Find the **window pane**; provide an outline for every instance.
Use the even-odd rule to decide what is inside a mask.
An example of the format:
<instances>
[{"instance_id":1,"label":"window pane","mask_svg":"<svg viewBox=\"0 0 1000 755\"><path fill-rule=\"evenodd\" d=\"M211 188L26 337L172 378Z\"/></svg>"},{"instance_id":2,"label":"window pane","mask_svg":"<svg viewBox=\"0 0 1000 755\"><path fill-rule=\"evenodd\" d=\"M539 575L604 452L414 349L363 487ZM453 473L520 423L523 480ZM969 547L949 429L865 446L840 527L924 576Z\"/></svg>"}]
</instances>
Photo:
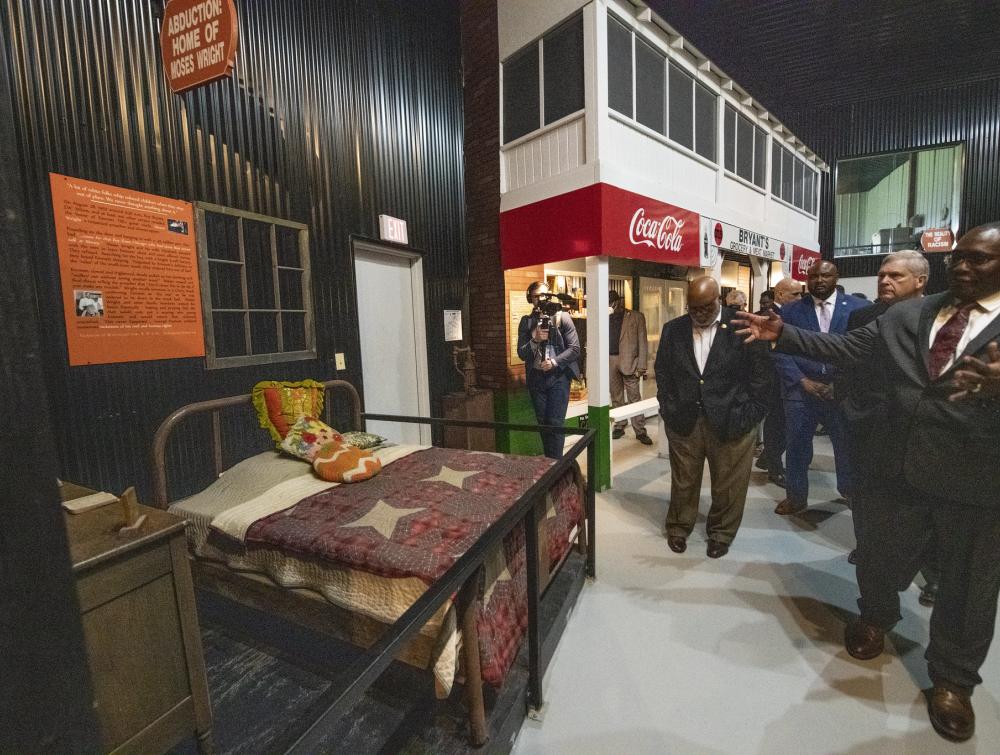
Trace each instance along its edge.
<instances>
[{"instance_id":1,"label":"window pane","mask_svg":"<svg viewBox=\"0 0 1000 755\"><path fill-rule=\"evenodd\" d=\"M302 267L302 262L299 250L299 237L300 231L296 229L283 226L276 225L277 257L279 266Z\"/></svg>"},{"instance_id":2,"label":"window pane","mask_svg":"<svg viewBox=\"0 0 1000 755\"><path fill-rule=\"evenodd\" d=\"M237 217L214 212L206 211L205 216L207 253L209 258L236 261L240 260L238 242Z\"/></svg>"},{"instance_id":3,"label":"window pane","mask_svg":"<svg viewBox=\"0 0 1000 755\"><path fill-rule=\"evenodd\" d=\"M251 312L250 316L252 353L257 354L274 353L278 351L277 327L277 313Z\"/></svg>"},{"instance_id":4,"label":"window pane","mask_svg":"<svg viewBox=\"0 0 1000 755\"><path fill-rule=\"evenodd\" d=\"M280 304L280 309L303 309L302 279L302 273L295 270L279 270Z\"/></svg>"},{"instance_id":5,"label":"window pane","mask_svg":"<svg viewBox=\"0 0 1000 755\"><path fill-rule=\"evenodd\" d=\"M807 212L814 213L814 182L815 174L808 168L805 173L804 194L804 203L803 207Z\"/></svg>"},{"instance_id":6,"label":"window pane","mask_svg":"<svg viewBox=\"0 0 1000 755\"><path fill-rule=\"evenodd\" d=\"M540 106L539 97L538 44L533 44L516 54L503 64L503 95L504 141L508 142L540 128L539 110Z\"/></svg>"},{"instance_id":7,"label":"window pane","mask_svg":"<svg viewBox=\"0 0 1000 755\"><path fill-rule=\"evenodd\" d=\"M766 132L759 128L755 128L754 173L753 182L761 188L765 188L766 172L767 140Z\"/></svg>"},{"instance_id":8,"label":"window pane","mask_svg":"<svg viewBox=\"0 0 1000 755\"><path fill-rule=\"evenodd\" d=\"M786 148L782 148L782 173L781 198L788 202L792 202L793 196L794 174L794 157Z\"/></svg>"},{"instance_id":9,"label":"window pane","mask_svg":"<svg viewBox=\"0 0 1000 755\"><path fill-rule=\"evenodd\" d=\"M725 119L724 124L725 132L724 136L725 142L725 169L735 173L736 169L736 121L737 115L734 109L727 105L725 109Z\"/></svg>"},{"instance_id":10,"label":"window pane","mask_svg":"<svg viewBox=\"0 0 1000 755\"><path fill-rule=\"evenodd\" d=\"M629 117L633 117L632 78L632 32L608 14L608 101L609 107Z\"/></svg>"},{"instance_id":11,"label":"window pane","mask_svg":"<svg viewBox=\"0 0 1000 755\"><path fill-rule=\"evenodd\" d=\"M636 40L635 47L636 77L636 120L661 134L665 134L665 57L641 40Z\"/></svg>"},{"instance_id":12,"label":"window pane","mask_svg":"<svg viewBox=\"0 0 1000 755\"><path fill-rule=\"evenodd\" d=\"M583 37L583 18L581 13L543 37L543 60L545 123L550 123L584 108Z\"/></svg>"},{"instance_id":13,"label":"window pane","mask_svg":"<svg viewBox=\"0 0 1000 755\"><path fill-rule=\"evenodd\" d=\"M215 351L217 357L239 356L246 354L245 327L244 315L240 313L228 313L214 312L213 317L213 324Z\"/></svg>"},{"instance_id":14,"label":"window pane","mask_svg":"<svg viewBox=\"0 0 1000 755\"><path fill-rule=\"evenodd\" d=\"M693 80L690 76L671 62L670 66L669 89L669 137L674 141L693 150Z\"/></svg>"},{"instance_id":15,"label":"window pane","mask_svg":"<svg viewBox=\"0 0 1000 755\"><path fill-rule=\"evenodd\" d=\"M745 116L737 115L737 175L748 181L753 181L753 164L754 130L752 123Z\"/></svg>"},{"instance_id":16,"label":"window pane","mask_svg":"<svg viewBox=\"0 0 1000 755\"><path fill-rule=\"evenodd\" d=\"M803 193L804 189L805 167L801 160L796 158L795 163L795 179L793 204L797 207L804 208Z\"/></svg>"},{"instance_id":17,"label":"window pane","mask_svg":"<svg viewBox=\"0 0 1000 755\"><path fill-rule=\"evenodd\" d=\"M209 263L209 277L211 296L212 309L243 309L243 304L241 275L242 269L241 265L213 261Z\"/></svg>"},{"instance_id":18,"label":"window pane","mask_svg":"<svg viewBox=\"0 0 1000 755\"><path fill-rule=\"evenodd\" d=\"M243 219L243 235L248 297L248 305L250 309L265 309L274 308L274 286L270 234L271 225L257 221Z\"/></svg>"},{"instance_id":19,"label":"window pane","mask_svg":"<svg viewBox=\"0 0 1000 755\"><path fill-rule=\"evenodd\" d=\"M778 142L773 139L771 153L771 191L773 195L780 196L781 192L781 186L782 164L781 156L782 150Z\"/></svg>"},{"instance_id":20,"label":"window pane","mask_svg":"<svg viewBox=\"0 0 1000 755\"><path fill-rule=\"evenodd\" d=\"M717 97L712 91L700 84L696 83L695 88L695 149L697 153L713 161L717 161L716 147L717 135Z\"/></svg>"},{"instance_id":21,"label":"window pane","mask_svg":"<svg viewBox=\"0 0 1000 755\"><path fill-rule=\"evenodd\" d=\"M283 338L283 350L287 352L292 351L306 350L306 341L305 318L304 314L294 313L282 313L281 317Z\"/></svg>"}]
</instances>

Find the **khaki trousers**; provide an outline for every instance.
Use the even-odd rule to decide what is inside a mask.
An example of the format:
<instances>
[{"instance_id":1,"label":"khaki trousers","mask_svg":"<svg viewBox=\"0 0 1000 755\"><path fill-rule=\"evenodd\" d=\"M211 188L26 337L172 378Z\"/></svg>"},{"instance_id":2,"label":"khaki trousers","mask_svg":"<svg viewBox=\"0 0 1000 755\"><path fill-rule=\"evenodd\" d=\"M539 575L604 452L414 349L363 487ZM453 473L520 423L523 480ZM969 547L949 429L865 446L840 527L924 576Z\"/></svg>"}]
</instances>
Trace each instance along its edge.
<instances>
[{"instance_id":1,"label":"khaki trousers","mask_svg":"<svg viewBox=\"0 0 1000 755\"><path fill-rule=\"evenodd\" d=\"M703 416L699 416L692 433L682 437L666 427L671 468L671 490L666 522L667 535L687 538L693 529L697 518L704 465L707 458L710 474L712 503L708 516L706 530L708 538L727 545L734 540L743 516L757 434L756 426L738 439L722 442L717 436Z\"/></svg>"},{"instance_id":2,"label":"khaki trousers","mask_svg":"<svg viewBox=\"0 0 1000 755\"><path fill-rule=\"evenodd\" d=\"M624 375L619 371L619 355L610 355L609 371L610 385L610 392L613 408L621 406L627 403L635 403L641 399L638 374ZM631 418L631 422L636 435L640 436L646 433L645 426L645 416L641 414ZM628 423L628 419L615 422L614 429L624 429Z\"/></svg>"}]
</instances>

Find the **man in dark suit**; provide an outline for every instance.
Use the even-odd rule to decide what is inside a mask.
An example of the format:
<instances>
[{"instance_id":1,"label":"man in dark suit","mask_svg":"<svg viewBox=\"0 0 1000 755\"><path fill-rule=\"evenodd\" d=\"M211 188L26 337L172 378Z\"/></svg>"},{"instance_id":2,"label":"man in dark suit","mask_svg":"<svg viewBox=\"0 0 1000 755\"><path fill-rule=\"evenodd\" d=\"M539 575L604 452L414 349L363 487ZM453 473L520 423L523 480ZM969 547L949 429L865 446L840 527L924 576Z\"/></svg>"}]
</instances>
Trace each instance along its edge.
<instances>
[{"instance_id":1,"label":"man in dark suit","mask_svg":"<svg viewBox=\"0 0 1000 755\"><path fill-rule=\"evenodd\" d=\"M642 313L625 308L623 298L613 289L609 294L609 302L613 310L609 317L609 371L612 408L640 401L640 379L647 371L648 344L645 318ZM652 445L652 441L645 429L645 415L639 414L631 419L637 441L645 445ZM623 437L628 420L623 419L615 423L612 438L617 439Z\"/></svg>"},{"instance_id":2,"label":"man in dark suit","mask_svg":"<svg viewBox=\"0 0 1000 755\"><path fill-rule=\"evenodd\" d=\"M949 260L949 292L897 303L875 321L844 336L823 335L781 325L781 320L744 315L748 339L776 340L778 349L832 362L849 363L872 359L886 399L877 420L888 443L871 444L872 467L881 473L863 488L857 511L863 516L864 528L858 556L859 616L845 631L845 646L851 655L864 661L882 653L885 634L900 618L898 592L911 584L927 547L934 543L941 569L940 584L930 620L930 640L926 654L933 687L928 696L929 716L937 732L948 739L965 740L973 735L975 720L970 693L982 681L978 672L987 655L995 629L1000 570L1000 386L1000 221L972 229L960 239Z\"/></svg>"},{"instance_id":3,"label":"man in dark suit","mask_svg":"<svg viewBox=\"0 0 1000 755\"><path fill-rule=\"evenodd\" d=\"M579 341L571 316L559 310L551 314L547 328L544 313L540 307L549 296L548 286L543 281L537 281L528 286L526 299L536 307L534 312L521 318L518 329L517 354L525 362L526 381L538 424L559 427L564 425L568 404L571 377L581 377L578 362L580 351ZM563 457L564 436L558 433L542 431L541 436L545 456L555 459Z\"/></svg>"},{"instance_id":4,"label":"man in dark suit","mask_svg":"<svg viewBox=\"0 0 1000 755\"><path fill-rule=\"evenodd\" d=\"M848 462L847 429L834 395L833 384L835 369L802 356L776 355L776 365L780 376L782 396L785 412L787 497L777 505L775 512L782 515L794 514L806 509L809 489L808 471L813 455L813 437L819 422L828 431L833 445L839 492L847 499L851 493L851 475ZM846 333L848 317L852 311L867 306L865 301L837 291L838 270L832 262L824 260L813 264L808 273L807 286L809 294L784 308L782 319L789 324L812 331Z\"/></svg>"},{"instance_id":5,"label":"man in dark suit","mask_svg":"<svg viewBox=\"0 0 1000 755\"><path fill-rule=\"evenodd\" d=\"M764 447L756 466L767 471L769 481L783 488L787 486L783 458L786 447L785 420L784 407L781 396L780 375L774 381L768 413L764 421L763 430L763 439ZM781 315L783 307L799 300L802 294L801 284L790 278L784 278L775 285L769 310ZM767 314L763 311L764 297L762 293L762 310L757 314Z\"/></svg>"},{"instance_id":6,"label":"man in dark suit","mask_svg":"<svg viewBox=\"0 0 1000 755\"><path fill-rule=\"evenodd\" d=\"M671 495L666 521L667 543L674 552L683 553L697 517L703 471L706 458L710 467L712 500L707 522L707 555L715 559L725 555L736 535L743 515L758 424L766 413L773 372L765 349L745 346L729 324L734 311L721 307L719 285L715 280L704 276L688 283L688 314L668 322L663 328L655 362L658 403L669 443L671 474Z\"/></svg>"}]
</instances>

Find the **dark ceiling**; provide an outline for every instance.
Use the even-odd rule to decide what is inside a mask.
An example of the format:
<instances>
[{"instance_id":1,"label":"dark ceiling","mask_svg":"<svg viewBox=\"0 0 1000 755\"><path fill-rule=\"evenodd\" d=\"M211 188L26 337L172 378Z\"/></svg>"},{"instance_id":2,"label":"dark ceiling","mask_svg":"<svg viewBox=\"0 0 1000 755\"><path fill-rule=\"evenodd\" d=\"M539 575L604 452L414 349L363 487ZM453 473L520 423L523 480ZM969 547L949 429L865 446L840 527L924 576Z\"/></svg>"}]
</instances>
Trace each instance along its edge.
<instances>
[{"instance_id":1,"label":"dark ceiling","mask_svg":"<svg viewBox=\"0 0 1000 755\"><path fill-rule=\"evenodd\" d=\"M652 9L795 132L796 113L818 106L873 98L946 86L955 82L1000 77L1000 2L937 0L646 0Z\"/></svg>"}]
</instances>

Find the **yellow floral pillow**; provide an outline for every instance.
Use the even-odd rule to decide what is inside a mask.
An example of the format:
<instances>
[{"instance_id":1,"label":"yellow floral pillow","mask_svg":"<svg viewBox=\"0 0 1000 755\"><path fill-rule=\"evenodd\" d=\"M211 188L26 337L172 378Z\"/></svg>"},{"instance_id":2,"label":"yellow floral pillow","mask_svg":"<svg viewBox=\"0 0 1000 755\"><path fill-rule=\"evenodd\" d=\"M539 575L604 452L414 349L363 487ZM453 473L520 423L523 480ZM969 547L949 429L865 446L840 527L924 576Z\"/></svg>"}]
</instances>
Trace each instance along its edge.
<instances>
[{"instance_id":1,"label":"yellow floral pillow","mask_svg":"<svg viewBox=\"0 0 1000 755\"><path fill-rule=\"evenodd\" d=\"M323 446L316 454L312 462L315 473L322 479L334 482L345 483L358 482L369 479L379 473L382 468L380 460L369 451L362 450L349 445L334 441Z\"/></svg>"},{"instance_id":2,"label":"yellow floral pillow","mask_svg":"<svg viewBox=\"0 0 1000 755\"><path fill-rule=\"evenodd\" d=\"M295 422L279 445L281 449L294 456L312 462L320 448L329 443L343 443L344 437L334 429L314 417L305 416L300 418Z\"/></svg>"},{"instance_id":3,"label":"yellow floral pillow","mask_svg":"<svg viewBox=\"0 0 1000 755\"><path fill-rule=\"evenodd\" d=\"M260 424L269 431L277 446L279 446L297 420L304 416L317 417L321 416L324 404L325 388L323 384L314 380L305 380L297 382L269 381L257 382L252 391L252 401L257 413Z\"/></svg>"}]
</instances>

